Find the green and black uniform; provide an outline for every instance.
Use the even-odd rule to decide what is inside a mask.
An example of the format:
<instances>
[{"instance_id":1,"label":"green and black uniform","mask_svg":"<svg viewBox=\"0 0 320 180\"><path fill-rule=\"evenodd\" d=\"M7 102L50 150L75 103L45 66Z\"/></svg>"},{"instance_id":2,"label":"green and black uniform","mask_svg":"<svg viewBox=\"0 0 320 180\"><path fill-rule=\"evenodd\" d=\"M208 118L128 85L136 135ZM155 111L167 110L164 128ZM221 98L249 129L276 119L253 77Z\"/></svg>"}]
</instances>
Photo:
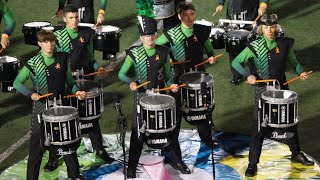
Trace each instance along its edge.
<instances>
[{"instance_id":1,"label":"green and black uniform","mask_svg":"<svg viewBox=\"0 0 320 180\"><path fill-rule=\"evenodd\" d=\"M94 0L59 0L59 5L58 10L62 10L66 3L74 5L78 10L81 24L82 23L90 23L95 24L94 9ZM105 10L107 5L107 0L99 0L100 2L100 10Z\"/></svg>"},{"instance_id":2,"label":"green and black uniform","mask_svg":"<svg viewBox=\"0 0 320 180\"><path fill-rule=\"evenodd\" d=\"M192 28L186 28L181 24L163 32L165 33L159 37L156 41L157 44L165 44L169 42L172 52L174 59L173 61L183 62L184 61L191 61L191 62L179 65L174 65L173 69L174 77L174 82L178 84L180 76L187 72L194 71L194 70L205 72L205 68L206 67L202 66L197 69L195 69L195 65L203 62L204 49L209 58L214 55L213 48L210 42L209 37L211 27L198 24L194 24ZM210 122L208 118L203 124L197 125L197 126L200 137L202 141L209 147L213 147L211 132ZM176 107L177 115L177 127L181 128L180 127L182 117L181 104L181 99L180 92L174 95L176 100L177 108ZM176 144L176 150L181 152L179 144ZM179 132L180 129L177 129L176 138L178 138ZM187 115L186 111L183 115Z\"/></svg>"},{"instance_id":3,"label":"green and black uniform","mask_svg":"<svg viewBox=\"0 0 320 180\"><path fill-rule=\"evenodd\" d=\"M0 0L0 24L2 20L3 17L6 24L6 27L4 31L1 33L6 34L8 34L6 35L11 36L14 30L16 22L15 21L12 13L7 4L4 0Z\"/></svg>"},{"instance_id":4,"label":"green and black uniform","mask_svg":"<svg viewBox=\"0 0 320 180\"><path fill-rule=\"evenodd\" d=\"M255 75L257 79L277 79L280 84L280 88L283 89L288 90L288 86L283 84L286 80L285 72L287 61L291 64L297 74L299 75L304 71L302 67L297 60L292 48L294 40L290 38L278 38L271 40L265 37L263 37L248 44L248 47L246 48L233 60L232 65L241 75L246 78L250 75ZM253 138L250 146L249 161L252 163L258 163L261 152L262 145L264 136L265 136L264 132L276 129L269 127L267 128L261 127L261 122L262 117L258 117L258 111L262 111L258 106L262 93L267 90L265 84L260 85L258 84L255 91L255 106L253 124ZM295 126L285 129L288 131L294 133L293 137L288 139L288 144L293 156L300 154L300 149L297 128L296 124ZM247 62L249 58L254 58L254 64L256 68L256 72L249 72L240 64ZM260 113L262 116L262 112Z\"/></svg>"},{"instance_id":5,"label":"green and black uniform","mask_svg":"<svg viewBox=\"0 0 320 180\"><path fill-rule=\"evenodd\" d=\"M134 67L136 78L137 84L141 84L147 81L151 81L147 85L147 89L153 89L151 88L159 89L164 88L166 84L171 85L172 81L170 67L169 49L166 47L157 45L151 48L147 48L142 45L132 47L126 51L127 55L125 60L118 74L119 79L129 84L135 81L131 78L126 75L132 67ZM130 143L128 170L135 173L143 145L143 143L145 140L145 134L140 131L142 123L141 119L137 113L137 108L138 102L141 97L145 95L145 89L141 88L144 90L139 90L139 92L135 93L134 103L134 107L132 127L132 131Z\"/></svg>"},{"instance_id":6,"label":"green and black uniform","mask_svg":"<svg viewBox=\"0 0 320 180\"><path fill-rule=\"evenodd\" d=\"M76 92L78 88L74 80L68 67L68 53L56 53L50 57L46 56L41 50L38 54L29 60L19 73L14 82L14 87L25 96L29 97L36 92L40 94L54 93L54 96L57 97L62 94L66 94L65 84L67 83L72 92ZM41 124L38 119L38 116L42 114L46 109L46 103L42 100L33 103L33 113L31 123L31 132L28 163L27 170L27 179L30 180L38 179L40 166L44 149L43 139L44 135L41 131ZM68 175L71 178L76 178L80 176L78 159L76 153L63 156L67 165ZM31 78L34 89L32 90L24 85L29 78ZM71 147L72 151L76 151L80 143L80 140ZM50 147L49 149L51 153L56 154L55 147Z\"/></svg>"}]
</instances>

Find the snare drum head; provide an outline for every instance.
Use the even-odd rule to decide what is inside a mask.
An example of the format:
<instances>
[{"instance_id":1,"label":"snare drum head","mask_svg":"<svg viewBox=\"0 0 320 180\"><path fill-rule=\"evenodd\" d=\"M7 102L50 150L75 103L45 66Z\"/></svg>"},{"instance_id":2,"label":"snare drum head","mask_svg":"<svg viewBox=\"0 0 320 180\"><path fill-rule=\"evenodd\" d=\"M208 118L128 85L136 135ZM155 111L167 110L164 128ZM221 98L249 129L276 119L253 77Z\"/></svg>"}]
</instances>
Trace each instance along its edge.
<instances>
[{"instance_id":1,"label":"snare drum head","mask_svg":"<svg viewBox=\"0 0 320 180\"><path fill-rule=\"evenodd\" d=\"M201 82L206 82L207 86L208 87L213 85L213 76L211 74L202 72L189 72L184 74L179 78L179 82L182 84L187 84L189 87L194 88L201 88Z\"/></svg>"},{"instance_id":2,"label":"snare drum head","mask_svg":"<svg viewBox=\"0 0 320 180\"><path fill-rule=\"evenodd\" d=\"M51 26L51 23L43 21L44 22L29 22L24 24L24 26L29 27L40 27L47 26Z\"/></svg>"},{"instance_id":3,"label":"snare drum head","mask_svg":"<svg viewBox=\"0 0 320 180\"><path fill-rule=\"evenodd\" d=\"M0 64L9 63L18 62L18 59L14 57L7 56L4 56L0 57Z\"/></svg>"},{"instance_id":4,"label":"snare drum head","mask_svg":"<svg viewBox=\"0 0 320 180\"><path fill-rule=\"evenodd\" d=\"M117 32L121 29L115 26L108 25L104 25L102 26L97 26L96 28L96 32L101 33L116 32Z\"/></svg>"},{"instance_id":5,"label":"snare drum head","mask_svg":"<svg viewBox=\"0 0 320 180\"><path fill-rule=\"evenodd\" d=\"M207 26L211 26L209 27L213 26L213 23L210 22L206 20L202 19L203 20L197 20L193 23Z\"/></svg>"},{"instance_id":6,"label":"snare drum head","mask_svg":"<svg viewBox=\"0 0 320 180\"><path fill-rule=\"evenodd\" d=\"M250 32L246 30L242 29L238 30L235 30L227 32L227 37L236 38L241 38L239 39L246 38L249 34Z\"/></svg>"},{"instance_id":7,"label":"snare drum head","mask_svg":"<svg viewBox=\"0 0 320 180\"><path fill-rule=\"evenodd\" d=\"M49 31L53 31L54 29L54 27L52 26L48 26L46 27L42 27L43 30Z\"/></svg>"},{"instance_id":8,"label":"snare drum head","mask_svg":"<svg viewBox=\"0 0 320 180\"><path fill-rule=\"evenodd\" d=\"M78 113L78 110L76 108L69 106L61 106L57 107L53 107L49 109L44 111L43 114L44 121L49 120L61 120L66 121L70 119L71 118L77 117Z\"/></svg>"},{"instance_id":9,"label":"snare drum head","mask_svg":"<svg viewBox=\"0 0 320 180\"><path fill-rule=\"evenodd\" d=\"M158 109L158 110L170 108L175 106L175 99L172 97L168 95L157 94L155 95L145 96L141 98L140 98L139 102L141 106L145 107L147 109Z\"/></svg>"},{"instance_id":10,"label":"snare drum head","mask_svg":"<svg viewBox=\"0 0 320 180\"><path fill-rule=\"evenodd\" d=\"M89 97L95 97L97 95L102 93L101 86L102 88L102 85L96 82L92 81L84 80L80 80L82 81L77 81L77 83L79 87L80 90L85 91L90 93L86 96Z\"/></svg>"},{"instance_id":11,"label":"snare drum head","mask_svg":"<svg viewBox=\"0 0 320 180\"><path fill-rule=\"evenodd\" d=\"M223 28L213 27L211 30L210 36L211 35L217 34L221 34L225 33L225 30Z\"/></svg>"},{"instance_id":12,"label":"snare drum head","mask_svg":"<svg viewBox=\"0 0 320 180\"><path fill-rule=\"evenodd\" d=\"M81 27L87 27L91 28L94 27L94 24L90 23L78 23L78 26Z\"/></svg>"},{"instance_id":13,"label":"snare drum head","mask_svg":"<svg viewBox=\"0 0 320 180\"><path fill-rule=\"evenodd\" d=\"M268 90L263 93L262 92L261 98L267 101L274 103L291 103L297 101L298 96L297 93L294 92L289 90Z\"/></svg>"}]
</instances>

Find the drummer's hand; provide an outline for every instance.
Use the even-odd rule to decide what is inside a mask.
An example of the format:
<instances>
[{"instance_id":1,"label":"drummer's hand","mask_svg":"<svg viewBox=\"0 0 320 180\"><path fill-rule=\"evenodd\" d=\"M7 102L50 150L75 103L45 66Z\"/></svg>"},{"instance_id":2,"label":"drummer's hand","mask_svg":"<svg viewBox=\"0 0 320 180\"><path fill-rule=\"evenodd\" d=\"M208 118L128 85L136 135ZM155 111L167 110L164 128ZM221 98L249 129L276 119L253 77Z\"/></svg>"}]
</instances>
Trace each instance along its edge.
<instances>
[{"instance_id":1,"label":"drummer's hand","mask_svg":"<svg viewBox=\"0 0 320 180\"><path fill-rule=\"evenodd\" d=\"M248 83L254 85L256 82L256 77L253 75L251 75L247 77L247 79Z\"/></svg>"},{"instance_id":2,"label":"drummer's hand","mask_svg":"<svg viewBox=\"0 0 320 180\"><path fill-rule=\"evenodd\" d=\"M61 9L59 9L56 13L55 15L59 18L63 18L63 10Z\"/></svg>"},{"instance_id":3,"label":"drummer's hand","mask_svg":"<svg viewBox=\"0 0 320 180\"><path fill-rule=\"evenodd\" d=\"M216 12L222 12L223 8L223 5L218 5L216 8Z\"/></svg>"},{"instance_id":4,"label":"drummer's hand","mask_svg":"<svg viewBox=\"0 0 320 180\"><path fill-rule=\"evenodd\" d=\"M33 101L37 101L41 98L38 97L41 96L37 93L33 93L31 96L31 98Z\"/></svg>"},{"instance_id":5,"label":"drummer's hand","mask_svg":"<svg viewBox=\"0 0 320 180\"><path fill-rule=\"evenodd\" d=\"M76 91L76 93L75 93L78 99L81 100L85 99L87 95L85 91Z\"/></svg>"},{"instance_id":6,"label":"drummer's hand","mask_svg":"<svg viewBox=\"0 0 320 180\"><path fill-rule=\"evenodd\" d=\"M98 25L103 23L105 20L105 15L100 13L99 13L97 17L96 24L98 24Z\"/></svg>"},{"instance_id":7,"label":"drummer's hand","mask_svg":"<svg viewBox=\"0 0 320 180\"><path fill-rule=\"evenodd\" d=\"M267 4L265 3L260 3L258 11L258 15L260 15L261 16L265 14L267 9Z\"/></svg>"},{"instance_id":8,"label":"drummer's hand","mask_svg":"<svg viewBox=\"0 0 320 180\"><path fill-rule=\"evenodd\" d=\"M9 40L9 36L6 34L2 34L1 39L1 45L3 49L6 49L9 45L10 44Z\"/></svg>"},{"instance_id":9,"label":"drummer's hand","mask_svg":"<svg viewBox=\"0 0 320 180\"><path fill-rule=\"evenodd\" d=\"M309 78L309 74L306 72L304 72L300 74L300 78L301 80L305 80Z\"/></svg>"},{"instance_id":10,"label":"drummer's hand","mask_svg":"<svg viewBox=\"0 0 320 180\"><path fill-rule=\"evenodd\" d=\"M174 92L174 93L178 91L179 90L179 86L176 84L172 84L170 87L172 92Z\"/></svg>"},{"instance_id":11,"label":"drummer's hand","mask_svg":"<svg viewBox=\"0 0 320 180\"><path fill-rule=\"evenodd\" d=\"M99 76L99 77L104 78L108 75L108 72L105 71L104 68L100 67L98 68Z\"/></svg>"},{"instance_id":12,"label":"drummer's hand","mask_svg":"<svg viewBox=\"0 0 320 180\"><path fill-rule=\"evenodd\" d=\"M137 90L136 86L137 88L137 83L135 82L131 82L129 86L132 91L133 89L133 91Z\"/></svg>"},{"instance_id":13,"label":"drummer's hand","mask_svg":"<svg viewBox=\"0 0 320 180\"><path fill-rule=\"evenodd\" d=\"M217 60L214 56L211 56L209 59L209 63L211 64L215 64Z\"/></svg>"}]
</instances>

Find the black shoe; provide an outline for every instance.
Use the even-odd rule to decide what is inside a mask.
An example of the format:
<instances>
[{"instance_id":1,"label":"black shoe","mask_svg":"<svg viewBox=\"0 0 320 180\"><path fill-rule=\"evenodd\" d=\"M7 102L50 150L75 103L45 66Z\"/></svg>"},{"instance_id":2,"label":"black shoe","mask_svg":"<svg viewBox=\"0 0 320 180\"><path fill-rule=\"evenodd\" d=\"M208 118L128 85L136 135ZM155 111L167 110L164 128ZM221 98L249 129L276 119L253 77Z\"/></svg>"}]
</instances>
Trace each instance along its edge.
<instances>
[{"instance_id":1,"label":"black shoe","mask_svg":"<svg viewBox=\"0 0 320 180\"><path fill-rule=\"evenodd\" d=\"M108 155L110 154L108 154L104 149L102 150L98 150L96 153L96 157L97 157L103 160L107 163L108 163L108 164L113 162L114 161L116 160Z\"/></svg>"},{"instance_id":2,"label":"black shoe","mask_svg":"<svg viewBox=\"0 0 320 180\"><path fill-rule=\"evenodd\" d=\"M249 163L247 168L245 172L245 176L250 177L252 177L256 175L257 173L257 164L255 163Z\"/></svg>"},{"instance_id":3,"label":"black shoe","mask_svg":"<svg viewBox=\"0 0 320 180\"><path fill-rule=\"evenodd\" d=\"M190 170L183 161L178 163L176 163L172 161L168 161L168 162L174 169L178 170L183 174L191 174L191 171Z\"/></svg>"},{"instance_id":4,"label":"black shoe","mask_svg":"<svg viewBox=\"0 0 320 180\"><path fill-rule=\"evenodd\" d=\"M242 79L241 78L237 79L239 78L234 78L229 82L234 85L239 85L242 81Z\"/></svg>"},{"instance_id":5,"label":"black shoe","mask_svg":"<svg viewBox=\"0 0 320 180\"><path fill-rule=\"evenodd\" d=\"M136 170L135 169L127 168L127 178L136 178Z\"/></svg>"},{"instance_id":6,"label":"black shoe","mask_svg":"<svg viewBox=\"0 0 320 180\"><path fill-rule=\"evenodd\" d=\"M58 168L58 161L50 161L50 159L44 167L44 171L46 172L50 172L53 171Z\"/></svg>"},{"instance_id":7,"label":"black shoe","mask_svg":"<svg viewBox=\"0 0 320 180\"><path fill-rule=\"evenodd\" d=\"M297 156L293 156L291 157L291 161L295 163L301 163L302 165L309 166L313 166L314 164L314 162L309 160L301 151Z\"/></svg>"}]
</instances>

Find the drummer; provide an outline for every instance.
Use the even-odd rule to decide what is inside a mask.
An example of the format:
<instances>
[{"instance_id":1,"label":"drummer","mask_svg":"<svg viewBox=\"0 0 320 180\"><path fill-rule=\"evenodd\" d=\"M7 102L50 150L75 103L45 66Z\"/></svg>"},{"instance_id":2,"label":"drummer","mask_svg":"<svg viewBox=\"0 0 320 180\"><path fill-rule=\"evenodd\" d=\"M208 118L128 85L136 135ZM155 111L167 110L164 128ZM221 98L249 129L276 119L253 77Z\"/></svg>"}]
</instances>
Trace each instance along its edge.
<instances>
[{"instance_id":1,"label":"drummer","mask_svg":"<svg viewBox=\"0 0 320 180\"><path fill-rule=\"evenodd\" d=\"M0 49L2 52L2 49L6 49L9 47L10 43L9 38L12 34L14 30L15 26L16 23L12 13L8 6L6 1L4 0L0 0L0 24L3 17L6 24L6 27L4 31L1 36L1 45Z\"/></svg>"},{"instance_id":2,"label":"drummer","mask_svg":"<svg viewBox=\"0 0 320 180\"><path fill-rule=\"evenodd\" d=\"M269 0L218 0L218 5L216 8L216 13L222 11L224 6L225 2L227 2L226 18L232 20L250 21L254 21L258 15L260 16L266 13L267 7L268 2L269 4ZM237 71L232 68L231 64L232 60L241 52L231 52L233 53L229 53L229 58L231 71L233 76L230 82L230 83L234 85L238 85L243 81L243 77ZM253 30L251 25L247 25L243 27L249 31ZM250 62L249 67L250 68L252 68Z\"/></svg>"},{"instance_id":3,"label":"drummer","mask_svg":"<svg viewBox=\"0 0 320 180\"><path fill-rule=\"evenodd\" d=\"M66 4L67 1L69 5L70 4L71 4L78 8L79 16L79 22L84 23L88 23L95 24L94 13L94 0L59 0L59 3L58 10L56 13L57 16L62 18L63 16L63 9ZM100 10L99 8L98 15L96 21L97 24L101 24L105 19L105 11L107 3L107 0L99 0L100 4Z\"/></svg>"},{"instance_id":4,"label":"drummer","mask_svg":"<svg viewBox=\"0 0 320 180\"><path fill-rule=\"evenodd\" d=\"M104 78L107 74L96 62L94 58L93 49L93 45L91 36L92 34L91 29L84 29L78 28L78 10L75 6L71 5L66 5L63 10L64 12L64 20L66 24L66 28L54 32L57 37L56 52L65 52L69 53L70 59L70 68L75 78L76 77L80 77L84 74L87 74L96 71L101 71L100 76ZM96 157L103 159L106 163L110 163L114 161L105 150L102 143L102 138L100 126L98 120L91 120L97 122L96 124L89 133L89 137L91 140L93 148L96 152ZM58 157L51 153L49 156L49 162L46 164L45 169L47 171L52 171L56 169L58 165Z\"/></svg>"},{"instance_id":5,"label":"drummer","mask_svg":"<svg viewBox=\"0 0 320 180\"><path fill-rule=\"evenodd\" d=\"M264 135L262 131L259 131L260 127L258 123L258 112L262 110L258 108L258 102L263 92L266 91L266 84L256 84L256 79L276 79L279 81L281 89L288 90L288 85L282 85L286 81L285 70L287 61L292 65L295 71L300 77L300 79L304 80L308 78L308 74L304 70L297 60L296 56L293 50L294 39L285 37L283 38L276 36L278 30L277 15L273 14L269 16L265 14L261 17L258 32L262 37L252 42L233 60L232 65L241 75L246 78L249 84L256 85L255 106L253 125L253 138L250 145L249 160L249 165L244 175L251 177L256 175L257 171L257 164L259 161ZM307 166L311 166L315 163L307 159L300 149L299 141L298 137L297 126L289 127L290 132L294 132L293 137L288 139L288 144L292 153L291 157L291 161L300 163ZM254 63L256 68L256 72L249 72L241 65L249 60L249 58L254 58Z\"/></svg>"},{"instance_id":6,"label":"drummer","mask_svg":"<svg viewBox=\"0 0 320 180\"><path fill-rule=\"evenodd\" d=\"M140 24L139 26L140 38L143 44L139 46L133 46L126 51L127 55L123 64L118 74L119 80L126 82L131 90L136 91L134 101L134 107L136 107L138 99L144 95L146 90L143 88L137 89L138 85L147 81L151 81L146 86L148 91L154 88L163 88L166 84L171 85L171 92L177 92L178 88L178 84L172 84L170 65L169 50L166 46L155 45L155 41L157 37L157 24L155 20L146 16L138 16ZM138 110L134 108L134 113L133 117L131 138L130 143L129 158L127 176L129 178L136 178L136 170L143 145L143 141L139 141L144 139L144 134L140 132L136 116ZM137 81L135 81L126 75L133 66L135 69ZM177 166L181 166L181 162L177 162ZM178 156L178 154L173 154L173 156ZM169 151L168 147L165 151ZM174 153L173 151L168 153ZM177 140L179 139L175 139L173 141Z\"/></svg>"},{"instance_id":7,"label":"drummer","mask_svg":"<svg viewBox=\"0 0 320 180\"><path fill-rule=\"evenodd\" d=\"M175 77L174 78L176 83L178 83L179 78L182 74L187 72L196 70L201 71L205 71L204 65L195 70L195 65L203 62L203 50L204 48L210 60L209 63L211 64L215 64L216 60L213 55L214 55L213 48L210 42L209 37L211 27L206 26L198 24L194 24L196 17L195 12L195 8L192 3L188 2L181 2L177 7L178 16L181 22L181 24L170 29L165 31L156 41L157 44L165 44L169 42L174 57L174 61L182 62L187 61L191 62L179 65L175 65L173 68ZM207 119L206 123L197 126L201 141L211 148L214 146L211 135L211 128L209 124L209 119ZM182 117L181 106L181 102L179 93L175 93L177 94L175 97L177 105L177 126L181 127L180 126L181 121ZM187 168L184 168L185 172L191 171ZM180 150L179 143L175 147ZM179 136L179 131L177 131L175 136Z\"/></svg>"},{"instance_id":8,"label":"drummer","mask_svg":"<svg viewBox=\"0 0 320 180\"><path fill-rule=\"evenodd\" d=\"M52 32L43 30L38 32L37 36L38 44L41 49L34 57L27 61L25 65L19 73L14 82L14 88L24 95L31 98L33 102L33 112L31 124L31 132L29 152L27 167L27 179L30 180L38 179L40 166L43 154L45 150L44 145L43 133L41 133L41 124L38 119L38 115L41 115L46 108L46 103L39 96L49 93L53 93L54 98L66 93L65 86L66 83L72 91L78 95L78 99L84 99L87 95L82 91L78 91L78 87L72 77L70 69L68 67L68 53L62 53L54 52L55 42L56 44L56 38ZM72 153L64 156L64 158L67 168L69 178L77 178L81 179L76 151L80 144L80 140L73 145ZM24 85L30 77L32 80L34 89L30 89ZM57 154L57 149L52 146L48 148L51 153Z\"/></svg>"}]
</instances>

